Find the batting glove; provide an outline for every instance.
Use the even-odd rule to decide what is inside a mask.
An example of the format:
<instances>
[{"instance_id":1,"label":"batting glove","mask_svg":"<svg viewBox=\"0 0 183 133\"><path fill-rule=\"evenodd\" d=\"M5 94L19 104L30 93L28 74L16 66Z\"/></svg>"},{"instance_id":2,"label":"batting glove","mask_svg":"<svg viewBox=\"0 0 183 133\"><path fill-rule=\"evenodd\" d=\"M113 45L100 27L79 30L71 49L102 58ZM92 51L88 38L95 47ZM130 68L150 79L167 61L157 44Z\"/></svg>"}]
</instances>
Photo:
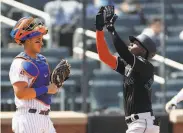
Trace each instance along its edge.
<instances>
[{"instance_id":1,"label":"batting glove","mask_svg":"<svg viewBox=\"0 0 183 133\"><path fill-rule=\"evenodd\" d=\"M104 7L102 6L96 16L96 29L100 31L102 31L105 24L104 23Z\"/></svg>"},{"instance_id":2,"label":"batting glove","mask_svg":"<svg viewBox=\"0 0 183 133\"><path fill-rule=\"evenodd\" d=\"M109 32L113 32L115 30L114 25L114 24L118 17L115 13L114 15L114 6L105 6L104 15L105 22L106 28L107 28Z\"/></svg>"}]
</instances>

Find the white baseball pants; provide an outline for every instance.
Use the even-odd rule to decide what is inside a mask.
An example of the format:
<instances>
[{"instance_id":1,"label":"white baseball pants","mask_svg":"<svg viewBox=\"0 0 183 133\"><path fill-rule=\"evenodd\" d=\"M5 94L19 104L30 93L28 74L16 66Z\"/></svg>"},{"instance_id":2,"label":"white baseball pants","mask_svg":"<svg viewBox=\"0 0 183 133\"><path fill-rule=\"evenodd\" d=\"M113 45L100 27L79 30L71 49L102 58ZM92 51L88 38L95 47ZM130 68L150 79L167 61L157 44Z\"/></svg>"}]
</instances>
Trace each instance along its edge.
<instances>
[{"instance_id":1,"label":"white baseball pants","mask_svg":"<svg viewBox=\"0 0 183 133\"><path fill-rule=\"evenodd\" d=\"M128 131L127 129L126 133L160 133L160 129L159 126L153 125L153 121L155 120L155 117L150 115L150 113L140 113L136 115L140 116L139 117L139 119L132 122L133 123L128 124Z\"/></svg>"},{"instance_id":2,"label":"white baseball pants","mask_svg":"<svg viewBox=\"0 0 183 133\"><path fill-rule=\"evenodd\" d=\"M29 114L28 109L23 109L25 110L20 110L16 111L16 112L12 120L12 128L13 132L18 133L56 133L55 129L54 128L53 124L50 119L48 115L42 115L36 112L37 113L30 113Z\"/></svg>"}]
</instances>

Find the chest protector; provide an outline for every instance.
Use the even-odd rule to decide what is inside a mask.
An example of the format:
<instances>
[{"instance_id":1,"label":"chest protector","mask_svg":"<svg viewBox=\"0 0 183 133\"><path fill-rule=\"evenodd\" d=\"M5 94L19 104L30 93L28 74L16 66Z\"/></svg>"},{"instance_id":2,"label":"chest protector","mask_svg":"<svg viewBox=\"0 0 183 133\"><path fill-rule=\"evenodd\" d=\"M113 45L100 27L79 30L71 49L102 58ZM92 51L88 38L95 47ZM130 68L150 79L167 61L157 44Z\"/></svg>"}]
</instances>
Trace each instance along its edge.
<instances>
[{"instance_id":1,"label":"chest protector","mask_svg":"<svg viewBox=\"0 0 183 133\"><path fill-rule=\"evenodd\" d=\"M37 70L35 71L37 71L36 75L37 75L34 81L31 85L30 87L33 88L38 88L42 86L47 86L49 85L50 77L50 73L48 63L46 62L46 58L42 55L41 54L37 54L37 58L35 59L34 59L29 56L24 52L21 52L20 54L15 57L17 58L21 58L25 60L24 65L26 62L26 61L30 63L30 62L34 65ZM47 94L43 94L43 95L36 97L36 99L47 105L50 105L51 103L51 96L53 95ZM28 72L26 73L33 73L34 70L30 68L25 70Z\"/></svg>"}]
</instances>

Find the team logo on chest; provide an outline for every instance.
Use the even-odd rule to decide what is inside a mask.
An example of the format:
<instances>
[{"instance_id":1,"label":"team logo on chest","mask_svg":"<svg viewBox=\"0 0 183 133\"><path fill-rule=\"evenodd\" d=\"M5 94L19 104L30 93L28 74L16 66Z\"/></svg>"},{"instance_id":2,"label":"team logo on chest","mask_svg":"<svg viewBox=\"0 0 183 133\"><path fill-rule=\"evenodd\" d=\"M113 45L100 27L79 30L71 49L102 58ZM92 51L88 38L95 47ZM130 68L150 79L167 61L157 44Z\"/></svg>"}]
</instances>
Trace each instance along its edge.
<instances>
[{"instance_id":1,"label":"team logo on chest","mask_svg":"<svg viewBox=\"0 0 183 133\"><path fill-rule=\"evenodd\" d=\"M44 76L45 78L48 77L48 73L45 73Z\"/></svg>"}]
</instances>

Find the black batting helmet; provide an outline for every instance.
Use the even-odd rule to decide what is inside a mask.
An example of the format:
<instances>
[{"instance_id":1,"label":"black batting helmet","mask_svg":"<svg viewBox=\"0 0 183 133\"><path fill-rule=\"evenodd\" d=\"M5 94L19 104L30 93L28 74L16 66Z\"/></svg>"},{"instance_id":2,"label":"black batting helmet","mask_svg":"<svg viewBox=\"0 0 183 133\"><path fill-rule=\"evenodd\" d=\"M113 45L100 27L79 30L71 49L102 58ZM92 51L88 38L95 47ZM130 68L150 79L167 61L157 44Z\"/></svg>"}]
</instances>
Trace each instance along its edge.
<instances>
[{"instance_id":1,"label":"black batting helmet","mask_svg":"<svg viewBox=\"0 0 183 133\"><path fill-rule=\"evenodd\" d=\"M153 40L146 35L145 34L141 34L136 37L132 36L129 36L130 43L131 41L133 44L134 41L138 41L143 48L146 49L147 53L147 54L146 58L149 59L153 57L154 57L154 56L156 53L156 45Z\"/></svg>"}]
</instances>

